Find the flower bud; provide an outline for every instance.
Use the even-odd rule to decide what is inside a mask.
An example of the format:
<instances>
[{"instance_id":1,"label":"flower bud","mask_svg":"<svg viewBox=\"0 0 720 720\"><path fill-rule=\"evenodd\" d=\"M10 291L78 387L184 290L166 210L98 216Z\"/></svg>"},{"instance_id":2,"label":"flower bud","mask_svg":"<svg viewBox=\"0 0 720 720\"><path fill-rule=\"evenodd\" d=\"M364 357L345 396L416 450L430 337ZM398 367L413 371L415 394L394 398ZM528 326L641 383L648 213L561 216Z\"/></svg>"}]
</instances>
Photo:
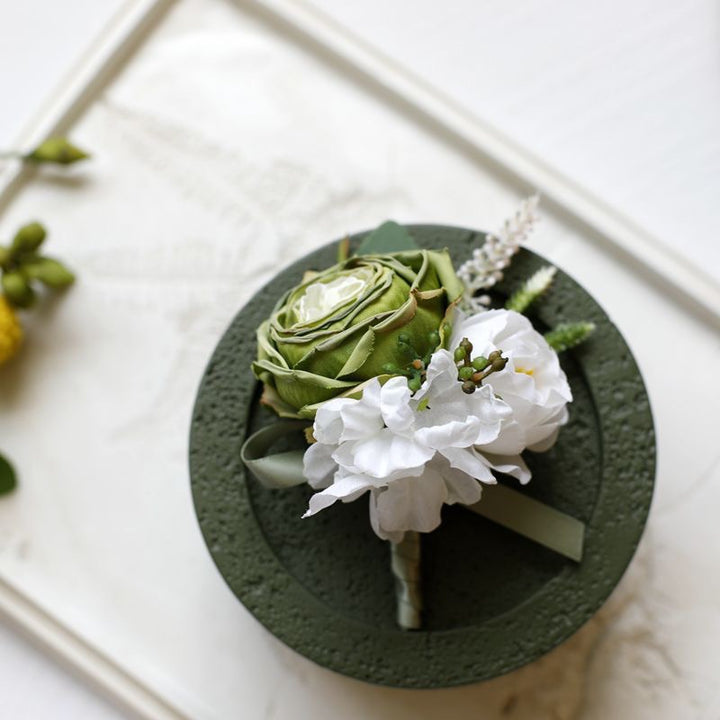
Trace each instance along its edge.
<instances>
[{"instance_id":1,"label":"flower bud","mask_svg":"<svg viewBox=\"0 0 720 720\"><path fill-rule=\"evenodd\" d=\"M68 286L74 282L75 278L72 272L61 263L56 260L49 258L40 258L23 265L23 271L28 278L38 280L47 286L54 289L60 289Z\"/></svg>"},{"instance_id":2,"label":"flower bud","mask_svg":"<svg viewBox=\"0 0 720 720\"><path fill-rule=\"evenodd\" d=\"M14 253L27 254L35 252L42 244L46 236L46 230L39 222L32 222L20 228L13 239L10 251Z\"/></svg>"},{"instance_id":3,"label":"flower bud","mask_svg":"<svg viewBox=\"0 0 720 720\"><path fill-rule=\"evenodd\" d=\"M2 277L2 289L7 299L12 305L22 308L28 308L35 302L35 293L28 283L23 274L17 271L5 272Z\"/></svg>"},{"instance_id":4,"label":"flower bud","mask_svg":"<svg viewBox=\"0 0 720 720\"><path fill-rule=\"evenodd\" d=\"M465 360L466 356L465 350L461 347L457 347L454 352L454 358L456 362L461 362Z\"/></svg>"},{"instance_id":5,"label":"flower bud","mask_svg":"<svg viewBox=\"0 0 720 720\"><path fill-rule=\"evenodd\" d=\"M476 389L476 385L470 380L466 380L468 381L463 382L462 387L463 392L467 394L473 394Z\"/></svg>"},{"instance_id":6,"label":"flower bud","mask_svg":"<svg viewBox=\"0 0 720 720\"><path fill-rule=\"evenodd\" d=\"M468 380L472 377L473 373L473 368L468 366L464 366L459 369L458 374L459 379L464 381Z\"/></svg>"},{"instance_id":7,"label":"flower bud","mask_svg":"<svg viewBox=\"0 0 720 720\"><path fill-rule=\"evenodd\" d=\"M480 371L484 370L488 366L489 362L488 358L482 356L478 356L472 360L472 366L475 370Z\"/></svg>"},{"instance_id":8,"label":"flower bud","mask_svg":"<svg viewBox=\"0 0 720 720\"><path fill-rule=\"evenodd\" d=\"M53 137L43 142L31 152L25 156L26 160L36 163L47 163L65 165L69 165L83 160L89 157L87 153L69 142L66 138L58 137Z\"/></svg>"}]
</instances>

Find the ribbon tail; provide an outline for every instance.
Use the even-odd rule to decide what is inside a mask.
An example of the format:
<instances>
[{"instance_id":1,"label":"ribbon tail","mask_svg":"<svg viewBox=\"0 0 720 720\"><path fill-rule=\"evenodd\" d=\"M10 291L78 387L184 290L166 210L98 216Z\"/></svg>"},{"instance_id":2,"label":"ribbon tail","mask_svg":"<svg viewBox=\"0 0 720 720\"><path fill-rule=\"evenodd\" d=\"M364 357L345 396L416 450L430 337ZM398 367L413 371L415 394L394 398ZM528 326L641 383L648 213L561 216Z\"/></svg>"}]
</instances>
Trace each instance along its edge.
<instances>
[{"instance_id":1,"label":"ribbon tail","mask_svg":"<svg viewBox=\"0 0 720 720\"><path fill-rule=\"evenodd\" d=\"M308 422L279 422L263 428L247 438L241 449L241 460L263 486L272 489L288 488L307 482L303 475L303 450L295 450L269 455L267 453L274 443L294 432L308 427Z\"/></svg>"},{"instance_id":2,"label":"ribbon tail","mask_svg":"<svg viewBox=\"0 0 720 720\"><path fill-rule=\"evenodd\" d=\"M481 500L475 504L464 506L469 510L503 526L572 560L578 562L582 560L585 529L584 523L560 511L501 484L484 486Z\"/></svg>"}]
</instances>

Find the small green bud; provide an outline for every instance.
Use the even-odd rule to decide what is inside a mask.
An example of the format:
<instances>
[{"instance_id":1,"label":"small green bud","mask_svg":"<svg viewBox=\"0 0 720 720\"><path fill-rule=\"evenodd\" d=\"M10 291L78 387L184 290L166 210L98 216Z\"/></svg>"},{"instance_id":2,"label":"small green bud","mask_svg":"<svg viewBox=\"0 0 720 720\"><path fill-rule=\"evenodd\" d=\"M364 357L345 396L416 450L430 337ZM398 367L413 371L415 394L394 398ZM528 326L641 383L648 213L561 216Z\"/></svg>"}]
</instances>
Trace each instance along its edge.
<instances>
[{"instance_id":1,"label":"small green bud","mask_svg":"<svg viewBox=\"0 0 720 720\"><path fill-rule=\"evenodd\" d=\"M470 380L474 372L472 367L468 366L464 366L459 369L458 374L459 379L465 381Z\"/></svg>"},{"instance_id":2,"label":"small green bud","mask_svg":"<svg viewBox=\"0 0 720 720\"><path fill-rule=\"evenodd\" d=\"M417 392L421 388L422 382L420 376L416 375L408 381L408 385L409 389L413 392Z\"/></svg>"},{"instance_id":3,"label":"small green bud","mask_svg":"<svg viewBox=\"0 0 720 720\"><path fill-rule=\"evenodd\" d=\"M69 165L81 161L90 157L87 153L69 142L66 138L58 137L48 138L31 152L23 157L27 160L34 163L47 163L65 165Z\"/></svg>"},{"instance_id":4,"label":"small green bud","mask_svg":"<svg viewBox=\"0 0 720 720\"><path fill-rule=\"evenodd\" d=\"M467 394L473 394L476 389L476 385L470 380L466 380L468 381L463 382L462 387L463 392Z\"/></svg>"},{"instance_id":5,"label":"small green bud","mask_svg":"<svg viewBox=\"0 0 720 720\"><path fill-rule=\"evenodd\" d=\"M20 228L13 239L11 247L11 252L15 253L26 254L35 252L42 244L46 236L46 230L39 222L32 222Z\"/></svg>"},{"instance_id":6,"label":"small green bud","mask_svg":"<svg viewBox=\"0 0 720 720\"><path fill-rule=\"evenodd\" d=\"M23 274L17 271L5 272L2 277L2 289L8 301L13 305L20 308L28 308L35 302L35 293L27 281Z\"/></svg>"},{"instance_id":7,"label":"small green bud","mask_svg":"<svg viewBox=\"0 0 720 720\"><path fill-rule=\"evenodd\" d=\"M461 347L459 347L455 349L454 354L454 358L456 362L461 362L465 360L466 356L465 350Z\"/></svg>"},{"instance_id":8,"label":"small green bud","mask_svg":"<svg viewBox=\"0 0 720 720\"><path fill-rule=\"evenodd\" d=\"M436 331L431 331L428 336L428 341L432 348L434 348L438 346L440 342L440 334Z\"/></svg>"},{"instance_id":9,"label":"small green bud","mask_svg":"<svg viewBox=\"0 0 720 720\"><path fill-rule=\"evenodd\" d=\"M74 274L61 263L51 258L39 258L22 265L23 272L28 278L38 280L47 286L54 289L60 289L69 286L74 282L75 278Z\"/></svg>"},{"instance_id":10,"label":"small green bud","mask_svg":"<svg viewBox=\"0 0 720 720\"><path fill-rule=\"evenodd\" d=\"M486 357L482 356L478 356L472 360L472 366L475 370L480 371L484 370L488 365L489 361Z\"/></svg>"},{"instance_id":11,"label":"small green bud","mask_svg":"<svg viewBox=\"0 0 720 720\"><path fill-rule=\"evenodd\" d=\"M508 359L504 357L498 357L492 361L492 368L493 372L497 372L502 371L505 367L508 361Z\"/></svg>"},{"instance_id":12,"label":"small green bud","mask_svg":"<svg viewBox=\"0 0 720 720\"><path fill-rule=\"evenodd\" d=\"M400 374L400 369L395 365L391 363L388 363L383 365L381 369L384 374Z\"/></svg>"},{"instance_id":13,"label":"small green bud","mask_svg":"<svg viewBox=\"0 0 720 720\"><path fill-rule=\"evenodd\" d=\"M471 356L473 350L473 346L471 342L470 342L468 338L463 338L460 343L460 347L464 349L468 358Z\"/></svg>"}]
</instances>

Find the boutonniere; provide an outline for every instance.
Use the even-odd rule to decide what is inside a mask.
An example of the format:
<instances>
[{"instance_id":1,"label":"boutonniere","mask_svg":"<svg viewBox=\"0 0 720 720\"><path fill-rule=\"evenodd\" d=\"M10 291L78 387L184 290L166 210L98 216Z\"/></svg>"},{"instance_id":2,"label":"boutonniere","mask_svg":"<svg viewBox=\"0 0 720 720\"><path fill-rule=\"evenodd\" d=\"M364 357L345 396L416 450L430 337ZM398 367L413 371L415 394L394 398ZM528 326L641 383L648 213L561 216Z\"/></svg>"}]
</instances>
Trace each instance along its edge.
<instances>
[{"instance_id":1,"label":"boutonniere","mask_svg":"<svg viewBox=\"0 0 720 720\"><path fill-rule=\"evenodd\" d=\"M460 504L573 559L581 560L584 524L520 492L532 477L522 453L548 451L568 418L572 391L557 355L585 340L594 328L589 322L563 324L542 333L524 313L550 287L556 270L548 265L531 276L501 305L491 291L536 220L536 198L530 198L496 236L491 236L457 269L444 248L420 249L406 229L390 221L380 226L349 256L347 243L341 245L335 267L309 269L302 283L286 292L258 330L258 355L251 367L263 385L263 402L287 419L258 431L243 445L243 460L260 482L276 489L306 482L315 490L304 517L332 511L334 502L369 501L369 522L377 535L391 544L392 568L397 580L398 624L405 629L418 629L422 624L421 535L439 527L443 504ZM308 443L305 452L270 453L278 437L303 429Z\"/></svg>"}]
</instances>

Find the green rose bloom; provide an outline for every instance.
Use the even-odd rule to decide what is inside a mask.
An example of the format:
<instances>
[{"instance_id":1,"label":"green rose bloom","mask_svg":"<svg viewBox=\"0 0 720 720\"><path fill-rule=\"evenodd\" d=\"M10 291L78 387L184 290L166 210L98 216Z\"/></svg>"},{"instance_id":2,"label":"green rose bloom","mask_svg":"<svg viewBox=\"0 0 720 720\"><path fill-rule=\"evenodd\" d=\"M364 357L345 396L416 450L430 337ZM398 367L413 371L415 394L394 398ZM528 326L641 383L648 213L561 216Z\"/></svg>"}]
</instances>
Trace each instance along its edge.
<instances>
[{"instance_id":1,"label":"green rose bloom","mask_svg":"<svg viewBox=\"0 0 720 720\"><path fill-rule=\"evenodd\" d=\"M446 332L446 316L464 291L447 252L416 250L382 255L362 255L351 258L321 273L314 273L281 299L270 318L258 328L258 357L252 369L265 386L263 400L282 416L313 418L318 404L337 396L348 396L360 391L363 383L375 377L388 377L383 369L390 365L405 367L408 362L397 339L404 334L418 354L423 356L442 346Z\"/></svg>"}]
</instances>

